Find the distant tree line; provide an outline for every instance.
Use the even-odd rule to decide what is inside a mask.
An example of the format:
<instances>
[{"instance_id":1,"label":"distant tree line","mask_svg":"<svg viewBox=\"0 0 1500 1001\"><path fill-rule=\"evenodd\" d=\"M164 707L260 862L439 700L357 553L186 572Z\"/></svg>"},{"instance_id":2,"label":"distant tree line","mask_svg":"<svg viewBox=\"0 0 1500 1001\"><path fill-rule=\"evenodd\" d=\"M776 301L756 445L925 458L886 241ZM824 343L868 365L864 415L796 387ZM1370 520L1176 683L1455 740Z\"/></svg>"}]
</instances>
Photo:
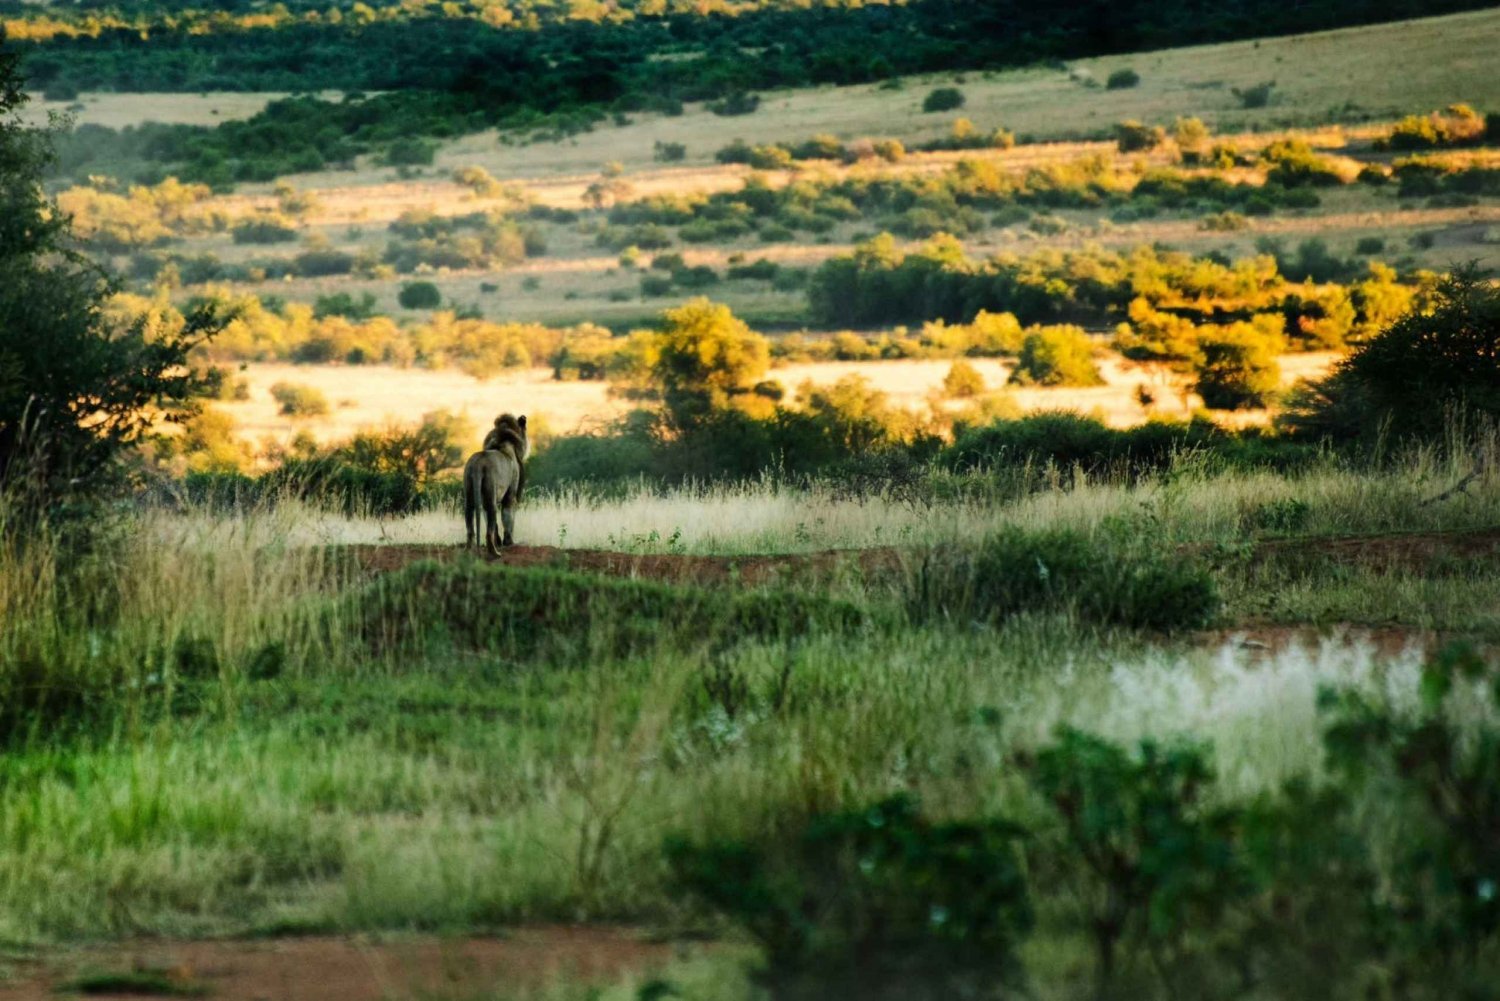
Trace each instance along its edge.
<instances>
[{"instance_id":1,"label":"distant tree line","mask_svg":"<svg viewBox=\"0 0 1500 1001\"><path fill-rule=\"evenodd\" d=\"M272 163L306 170L349 157L364 143L388 143L400 136L442 136L498 124L518 125L560 115L573 129L606 111L679 110L685 101L731 101L741 107L755 89L880 81L904 74L1018 66L1045 61L1337 27L1486 6L1477 0L1352 0L1315 4L1285 4L1259 0L1206 12L1195 2L1097 1L1044 9L1015 1L926 0L903 5L822 6L770 3L729 16L722 11L683 13L668 5L634 5L634 18L613 23L494 14L498 8L426 8L399 18L358 3L339 15L287 21L271 15L230 30L206 30L178 9L151 30L96 17L86 32L73 35L26 31L27 17L14 19L12 33L42 40L17 41L33 86L63 98L82 90L169 91L387 91L368 100L337 103L307 98L276 105L250 122L224 124L234 138L201 140L208 129L157 131L148 141L177 147L153 150L153 158L172 162L230 160L229 179L259 180Z\"/></svg>"}]
</instances>

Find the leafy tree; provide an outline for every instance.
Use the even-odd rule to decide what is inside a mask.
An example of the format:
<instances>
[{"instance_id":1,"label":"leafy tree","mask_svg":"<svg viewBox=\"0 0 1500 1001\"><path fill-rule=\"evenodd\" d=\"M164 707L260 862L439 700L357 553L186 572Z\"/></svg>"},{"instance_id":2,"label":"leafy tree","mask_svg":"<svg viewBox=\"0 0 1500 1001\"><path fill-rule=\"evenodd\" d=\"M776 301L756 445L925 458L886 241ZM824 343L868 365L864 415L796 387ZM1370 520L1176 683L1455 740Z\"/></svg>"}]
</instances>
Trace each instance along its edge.
<instances>
[{"instance_id":1,"label":"leafy tree","mask_svg":"<svg viewBox=\"0 0 1500 1001\"><path fill-rule=\"evenodd\" d=\"M1389 890L1383 903L1389 910L1399 973L1424 974L1449 988L1448 996L1485 996L1493 992L1493 972L1484 956L1500 941L1500 837L1500 731L1493 711L1500 707L1500 677L1472 645L1461 642L1446 647L1425 664L1419 688L1420 708L1416 714L1395 712L1356 691L1325 692L1320 705L1330 719L1323 738L1333 774L1355 789L1361 788L1400 808L1405 834L1394 852Z\"/></svg>"},{"instance_id":2,"label":"leafy tree","mask_svg":"<svg viewBox=\"0 0 1500 1001\"><path fill-rule=\"evenodd\" d=\"M924 100L922 108L924 112L933 113L957 109L965 105L965 96L960 89L952 87L935 88L928 94Z\"/></svg>"},{"instance_id":3,"label":"leafy tree","mask_svg":"<svg viewBox=\"0 0 1500 1001\"><path fill-rule=\"evenodd\" d=\"M1016 849L1022 830L1002 817L939 823L922 816L915 800L905 795L839 812L814 814L782 838L756 843L717 841L699 845L676 837L666 846L676 888L735 919L764 949L769 968L765 972L776 997L857 997L874 999L955 997L984 998L1012 996L1006 988L1021 981L1017 947L1032 927L1033 917L1023 870Z\"/></svg>"},{"instance_id":4,"label":"leafy tree","mask_svg":"<svg viewBox=\"0 0 1500 1001\"><path fill-rule=\"evenodd\" d=\"M1418 303L1382 332L1357 347L1328 378L1301 391L1289 406L1283 423L1300 432L1353 440L1380 432L1386 425L1397 437L1440 438L1456 410L1491 418L1500 417L1500 289L1471 264L1460 268L1436 285L1429 304Z\"/></svg>"},{"instance_id":5,"label":"leafy tree","mask_svg":"<svg viewBox=\"0 0 1500 1001\"><path fill-rule=\"evenodd\" d=\"M52 155L47 133L22 125L15 116L26 100L15 54L0 51L0 484L12 485L24 477L48 499L83 493L95 498L124 472L123 458L159 419L171 421L187 418L210 387L209 374L188 365L190 352L216 332L220 323L210 307L192 311L182 322L156 330L144 319L119 322L103 307L117 287L105 272L71 249L68 221L42 191L40 178Z\"/></svg>"},{"instance_id":6,"label":"leafy tree","mask_svg":"<svg viewBox=\"0 0 1500 1001\"><path fill-rule=\"evenodd\" d=\"M1079 871L1095 953L1098 997L1113 997L1121 942L1144 943L1170 994L1178 994L1171 973L1182 962L1189 930L1220 918L1227 906L1250 891L1249 878L1234 850L1235 815L1229 811L1202 805L1215 777L1204 749L1188 745L1163 746L1144 740L1134 752L1085 733L1064 727L1053 744L1022 760L1030 785L1058 812L1072 853L1063 865Z\"/></svg>"},{"instance_id":7,"label":"leafy tree","mask_svg":"<svg viewBox=\"0 0 1500 1001\"><path fill-rule=\"evenodd\" d=\"M657 355L652 372L672 420L679 428L689 426L708 412L726 405L733 396L750 393L769 368L770 353L767 339L753 331L724 305L699 297L664 313Z\"/></svg>"},{"instance_id":8,"label":"leafy tree","mask_svg":"<svg viewBox=\"0 0 1500 1001\"><path fill-rule=\"evenodd\" d=\"M393 427L381 432L362 432L333 452L333 457L359 469L381 474L394 474L409 478L422 489L436 472L460 464L466 450L465 443L474 440L474 428L468 420L445 410L424 414L420 424L413 428Z\"/></svg>"},{"instance_id":9,"label":"leafy tree","mask_svg":"<svg viewBox=\"0 0 1500 1001\"><path fill-rule=\"evenodd\" d=\"M1150 150L1162 144L1166 138L1166 130L1160 126L1147 126L1136 120L1124 120L1115 126L1115 135L1118 149L1122 152L1134 152Z\"/></svg>"},{"instance_id":10,"label":"leafy tree","mask_svg":"<svg viewBox=\"0 0 1500 1001\"><path fill-rule=\"evenodd\" d=\"M1238 323L1223 327L1209 327L1201 329L1199 343L1202 355L1195 388L1209 408L1230 410L1268 406L1279 389L1281 373L1277 357L1283 343L1278 330L1269 329L1266 322L1254 323ZM1272 316L1278 328L1280 317Z\"/></svg>"},{"instance_id":11,"label":"leafy tree","mask_svg":"<svg viewBox=\"0 0 1500 1001\"><path fill-rule=\"evenodd\" d=\"M1082 329L1072 326L1063 325L1035 328L1024 340L1016 368L1010 378L1010 382L1020 385L1063 386L1096 386L1105 383L1093 357L1093 345Z\"/></svg>"},{"instance_id":12,"label":"leafy tree","mask_svg":"<svg viewBox=\"0 0 1500 1001\"><path fill-rule=\"evenodd\" d=\"M324 415L329 412L329 405L325 395L315 387L284 382L278 382L270 387L270 394L279 405L279 413L295 417L311 417Z\"/></svg>"},{"instance_id":13,"label":"leafy tree","mask_svg":"<svg viewBox=\"0 0 1500 1001\"><path fill-rule=\"evenodd\" d=\"M402 308L411 309L435 309L441 302L441 293L434 283L426 281L407 282L403 285L398 295L398 301Z\"/></svg>"},{"instance_id":14,"label":"leafy tree","mask_svg":"<svg viewBox=\"0 0 1500 1001\"><path fill-rule=\"evenodd\" d=\"M982 374L970 363L961 359L953 362L943 381L944 391L949 398L971 398L982 394L986 387Z\"/></svg>"}]
</instances>

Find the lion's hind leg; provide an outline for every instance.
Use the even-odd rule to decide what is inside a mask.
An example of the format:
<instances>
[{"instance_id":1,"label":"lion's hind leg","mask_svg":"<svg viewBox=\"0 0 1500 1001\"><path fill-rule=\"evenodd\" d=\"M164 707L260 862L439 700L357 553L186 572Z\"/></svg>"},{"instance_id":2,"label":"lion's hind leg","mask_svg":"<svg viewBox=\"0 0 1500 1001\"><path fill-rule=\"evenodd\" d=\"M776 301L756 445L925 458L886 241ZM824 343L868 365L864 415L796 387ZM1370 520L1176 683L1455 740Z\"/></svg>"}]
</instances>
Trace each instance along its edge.
<instances>
[{"instance_id":1,"label":"lion's hind leg","mask_svg":"<svg viewBox=\"0 0 1500 1001\"><path fill-rule=\"evenodd\" d=\"M491 556L500 556L500 535L497 523L497 486L493 472L487 470L483 481L481 490L486 527L486 544Z\"/></svg>"}]
</instances>

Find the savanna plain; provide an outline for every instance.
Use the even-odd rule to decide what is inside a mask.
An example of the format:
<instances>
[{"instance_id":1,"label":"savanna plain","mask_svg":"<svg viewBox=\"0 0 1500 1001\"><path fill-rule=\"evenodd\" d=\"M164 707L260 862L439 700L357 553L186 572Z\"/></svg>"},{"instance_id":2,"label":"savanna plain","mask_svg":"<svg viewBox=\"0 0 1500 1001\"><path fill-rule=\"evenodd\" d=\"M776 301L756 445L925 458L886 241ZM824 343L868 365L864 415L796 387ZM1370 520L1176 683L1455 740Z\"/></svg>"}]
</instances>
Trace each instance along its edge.
<instances>
[{"instance_id":1,"label":"savanna plain","mask_svg":"<svg viewBox=\"0 0 1500 1001\"><path fill-rule=\"evenodd\" d=\"M0 6L0 291L0 996L418 999L1493 998L1500 983L1500 294L1487 269L1500 260L1500 11L1457 2L1194 9L1170 2L1027 14L1002 3L496 2L478 4ZM528 415L526 486L515 489L516 546L464 546L465 463L500 412Z\"/></svg>"}]
</instances>

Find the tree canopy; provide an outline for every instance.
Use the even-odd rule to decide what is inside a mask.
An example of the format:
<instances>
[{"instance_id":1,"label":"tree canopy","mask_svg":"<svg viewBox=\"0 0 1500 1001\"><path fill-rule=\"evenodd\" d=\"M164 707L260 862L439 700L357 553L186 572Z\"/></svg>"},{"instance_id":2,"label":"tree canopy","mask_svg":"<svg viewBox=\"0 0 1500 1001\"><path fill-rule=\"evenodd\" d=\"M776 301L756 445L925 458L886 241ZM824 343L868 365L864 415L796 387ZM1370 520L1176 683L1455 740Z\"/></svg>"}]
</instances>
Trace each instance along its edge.
<instances>
[{"instance_id":1,"label":"tree canopy","mask_svg":"<svg viewBox=\"0 0 1500 1001\"><path fill-rule=\"evenodd\" d=\"M98 491L106 478L117 483L123 455L159 420L181 420L211 383L210 374L188 366L189 352L217 329L212 311L197 311L166 330L152 327L145 319L121 324L104 308L115 287L110 276L70 247L69 221L43 191L39 180L51 154L47 131L25 126L16 114L26 101L16 55L0 50L0 485L12 487L22 479L53 499L66 494Z\"/></svg>"}]
</instances>

